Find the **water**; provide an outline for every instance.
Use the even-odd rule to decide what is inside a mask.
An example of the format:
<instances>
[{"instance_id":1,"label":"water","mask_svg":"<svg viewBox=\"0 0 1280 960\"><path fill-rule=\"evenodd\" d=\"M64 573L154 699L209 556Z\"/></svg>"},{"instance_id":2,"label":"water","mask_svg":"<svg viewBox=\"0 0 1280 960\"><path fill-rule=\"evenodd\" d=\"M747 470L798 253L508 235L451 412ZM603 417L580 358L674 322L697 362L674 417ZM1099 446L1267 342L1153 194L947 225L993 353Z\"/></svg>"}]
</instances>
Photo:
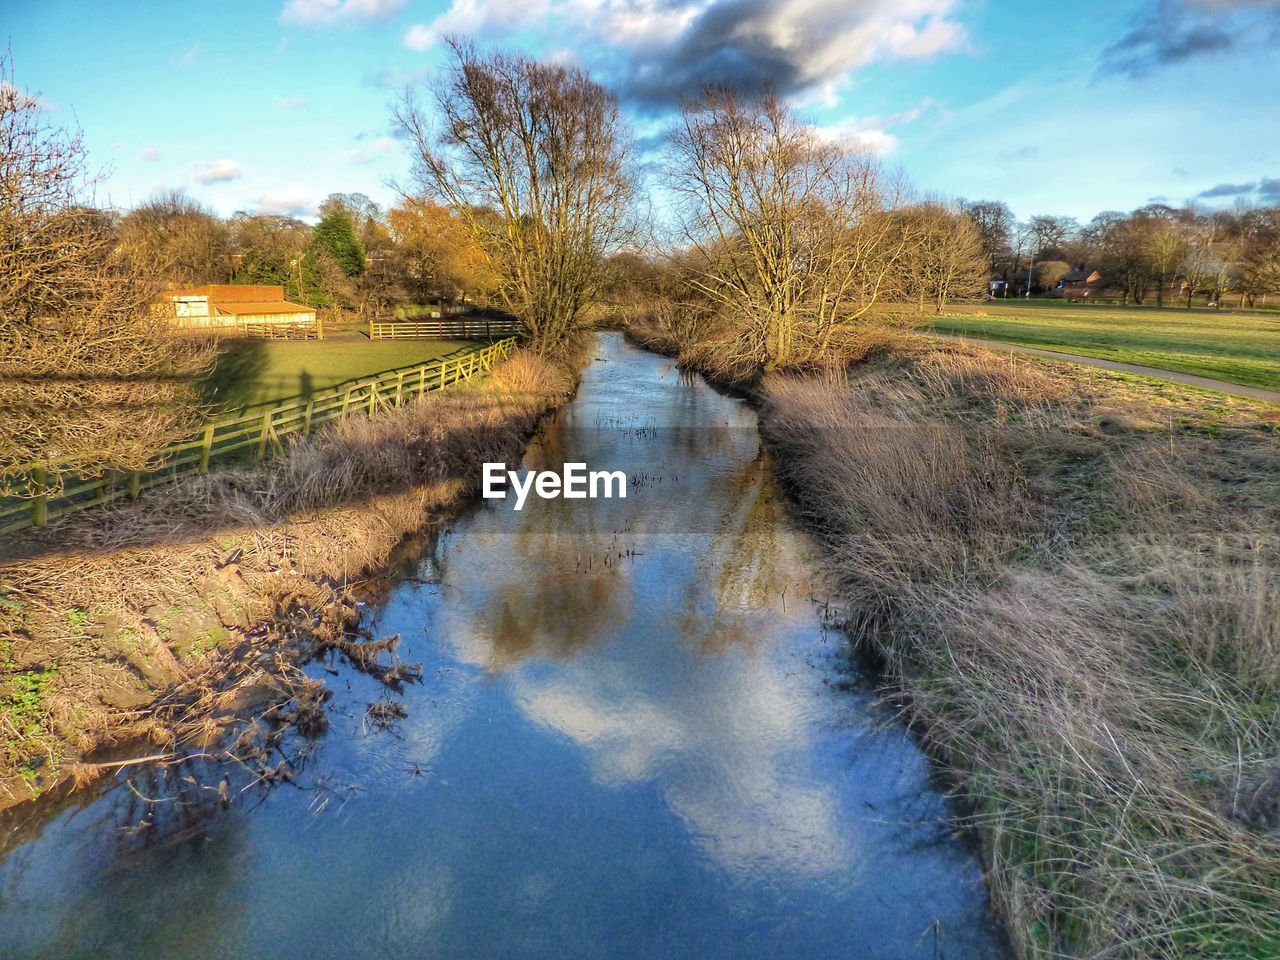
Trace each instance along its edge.
<instances>
[{"instance_id":1,"label":"water","mask_svg":"<svg viewBox=\"0 0 1280 960\"><path fill-rule=\"evenodd\" d=\"M548 424L527 462L551 467L567 459L627 472L632 481L624 501L530 500L520 513L500 501L469 508L410 556L410 573L366 610L374 634L401 633L403 659L424 664L425 682L398 695L409 715L386 730L369 721L366 706L388 695L374 680L334 661L309 668L335 690L330 731L315 743L292 785L248 788L226 811L208 815L210 790L147 773L19 828L23 839L0 865L0 958L372 958L953 958L1002 956L973 852L947 828L947 808L914 741L874 697L832 630L810 544L785 515L749 406L681 376L669 363L604 334L577 398ZM164 799L151 826L142 796Z\"/></svg>"}]
</instances>

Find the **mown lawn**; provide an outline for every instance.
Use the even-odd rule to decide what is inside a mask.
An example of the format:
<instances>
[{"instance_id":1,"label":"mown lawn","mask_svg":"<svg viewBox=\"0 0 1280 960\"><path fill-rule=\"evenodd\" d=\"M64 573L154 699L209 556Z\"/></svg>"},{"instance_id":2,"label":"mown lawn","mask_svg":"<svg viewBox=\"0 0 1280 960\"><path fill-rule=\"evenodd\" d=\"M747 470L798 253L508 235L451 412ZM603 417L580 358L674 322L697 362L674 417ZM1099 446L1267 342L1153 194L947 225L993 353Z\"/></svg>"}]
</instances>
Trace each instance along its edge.
<instances>
[{"instance_id":1,"label":"mown lawn","mask_svg":"<svg viewBox=\"0 0 1280 960\"><path fill-rule=\"evenodd\" d=\"M223 411L310 394L327 389L347 380L424 362L478 346L472 342L456 340L419 340L371 341L353 334L340 334L320 342L305 342L229 339L223 340L214 372L200 385L203 399Z\"/></svg>"},{"instance_id":2,"label":"mown lawn","mask_svg":"<svg viewBox=\"0 0 1280 960\"><path fill-rule=\"evenodd\" d=\"M933 323L937 332L977 337L1201 375L1240 384L1280 390L1280 313L1236 312L1176 308L1116 307L1034 300L1025 302L955 306Z\"/></svg>"}]
</instances>

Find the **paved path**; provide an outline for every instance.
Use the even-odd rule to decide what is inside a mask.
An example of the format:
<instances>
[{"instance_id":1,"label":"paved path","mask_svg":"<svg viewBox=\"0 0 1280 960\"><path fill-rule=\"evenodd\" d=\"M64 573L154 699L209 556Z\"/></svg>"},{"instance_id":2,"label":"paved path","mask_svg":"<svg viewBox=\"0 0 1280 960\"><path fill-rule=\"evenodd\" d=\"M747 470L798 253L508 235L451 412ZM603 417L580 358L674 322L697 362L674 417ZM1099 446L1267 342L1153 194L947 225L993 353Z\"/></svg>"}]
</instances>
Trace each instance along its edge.
<instances>
[{"instance_id":1,"label":"paved path","mask_svg":"<svg viewBox=\"0 0 1280 960\"><path fill-rule=\"evenodd\" d=\"M1240 397L1280 404L1280 391L1267 390L1196 375L1093 357L1046 350L997 341L950 334L932 333L938 338L965 342L983 348L1037 356L1053 360L1066 361L1128 373L1162 379Z\"/></svg>"}]
</instances>

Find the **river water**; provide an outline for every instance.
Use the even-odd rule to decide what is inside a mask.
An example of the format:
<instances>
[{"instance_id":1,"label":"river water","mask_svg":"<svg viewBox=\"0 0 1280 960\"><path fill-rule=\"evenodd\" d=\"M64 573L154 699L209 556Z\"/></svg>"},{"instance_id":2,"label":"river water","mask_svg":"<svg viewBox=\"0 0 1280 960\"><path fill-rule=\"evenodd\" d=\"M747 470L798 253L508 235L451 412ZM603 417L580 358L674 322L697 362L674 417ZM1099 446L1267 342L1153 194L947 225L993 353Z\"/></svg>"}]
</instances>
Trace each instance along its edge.
<instances>
[{"instance_id":1,"label":"river water","mask_svg":"<svg viewBox=\"0 0 1280 960\"><path fill-rule=\"evenodd\" d=\"M525 459L529 467L576 461L629 474L626 499L498 501L471 506L415 547L400 578L364 610L373 635L400 634L402 659L423 664L424 682L397 693L334 659L307 668L333 688L330 729L307 748L291 783L244 788L235 778L230 809L218 809L207 786L146 772L13 828L0 870L0 958L698 958L966 958L1003 956L973 852L948 826L948 809L914 740L877 699L835 629L811 543L787 516L749 406L675 370L670 361L630 348L617 334L603 334L576 399L549 421ZM366 707L389 696L408 711L387 726L373 722Z\"/></svg>"}]
</instances>

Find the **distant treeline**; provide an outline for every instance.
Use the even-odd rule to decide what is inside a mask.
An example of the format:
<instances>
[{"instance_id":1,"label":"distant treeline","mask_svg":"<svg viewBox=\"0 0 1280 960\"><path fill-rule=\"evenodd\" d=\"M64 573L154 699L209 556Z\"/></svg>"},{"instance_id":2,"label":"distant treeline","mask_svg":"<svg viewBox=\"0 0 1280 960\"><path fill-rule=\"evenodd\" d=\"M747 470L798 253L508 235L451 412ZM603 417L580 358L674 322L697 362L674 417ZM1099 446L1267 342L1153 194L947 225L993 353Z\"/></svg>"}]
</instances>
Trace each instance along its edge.
<instances>
[{"instance_id":1,"label":"distant treeline","mask_svg":"<svg viewBox=\"0 0 1280 960\"><path fill-rule=\"evenodd\" d=\"M1011 293L1053 291L1065 277L1092 293L1118 297L1122 302L1164 304L1170 296L1182 298L1189 305L1197 295L1216 303L1233 294L1239 306L1255 306L1280 292L1280 207L1213 210L1152 204L1130 212L1105 211L1083 225L1069 217L1038 215L1019 223L1005 203L997 201L962 202L962 208L980 231L993 276L1007 281ZM1099 276L1084 286L1095 270Z\"/></svg>"}]
</instances>

